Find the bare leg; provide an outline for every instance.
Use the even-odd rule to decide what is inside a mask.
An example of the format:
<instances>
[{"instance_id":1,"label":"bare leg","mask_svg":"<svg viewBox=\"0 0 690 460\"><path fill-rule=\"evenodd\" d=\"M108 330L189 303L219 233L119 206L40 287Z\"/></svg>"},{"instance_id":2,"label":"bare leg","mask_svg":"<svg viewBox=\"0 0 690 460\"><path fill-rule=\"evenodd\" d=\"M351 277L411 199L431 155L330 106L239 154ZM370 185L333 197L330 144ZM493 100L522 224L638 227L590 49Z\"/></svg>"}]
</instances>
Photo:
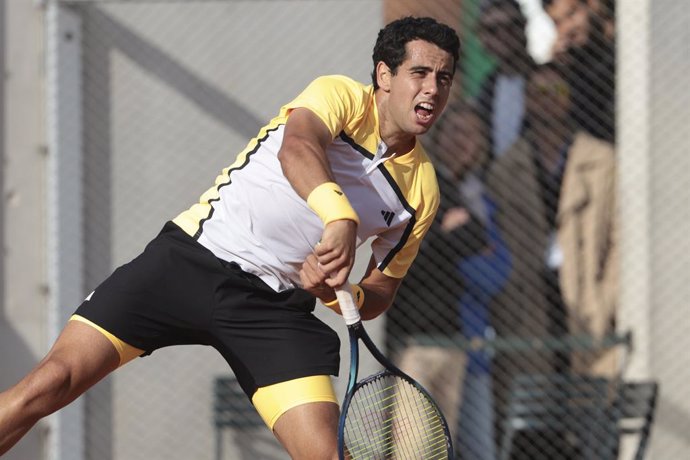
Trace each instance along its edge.
<instances>
[{"instance_id":1,"label":"bare leg","mask_svg":"<svg viewBox=\"0 0 690 460\"><path fill-rule=\"evenodd\" d=\"M303 404L289 410L278 419L274 426L274 433L293 459L298 460L321 460L338 459L337 452L337 434L339 411L338 405L330 402L320 402Z\"/></svg>"},{"instance_id":2,"label":"bare leg","mask_svg":"<svg viewBox=\"0 0 690 460\"><path fill-rule=\"evenodd\" d=\"M0 394L0 455L6 453L37 421L67 405L119 366L120 357L114 346L101 332L86 324L71 320L65 328L48 354L30 373L14 386Z\"/></svg>"}]
</instances>

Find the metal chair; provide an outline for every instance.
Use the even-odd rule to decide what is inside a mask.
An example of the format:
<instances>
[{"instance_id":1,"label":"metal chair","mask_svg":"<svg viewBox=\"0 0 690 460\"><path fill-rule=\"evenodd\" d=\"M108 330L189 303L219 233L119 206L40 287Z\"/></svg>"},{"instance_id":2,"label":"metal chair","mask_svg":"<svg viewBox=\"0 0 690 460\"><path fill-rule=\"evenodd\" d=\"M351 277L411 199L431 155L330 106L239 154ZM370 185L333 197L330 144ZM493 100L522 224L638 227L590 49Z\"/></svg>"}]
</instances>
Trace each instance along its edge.
<instances>
[{"instance_id":1,"label":"metal chair","mask_svg":"<svg viewBox=\"0 0 690 460\"><path fill-rule=\"evenodd\" d=\"M611 382L606 379L568 374L537 375L523 374L515 377L512 383L499 456L501 460L519 458L561 460L572 459L603 460L614 459L617 453L618 437L617 426L610 410L613 402ZM527 440L522 443L516 442L518 438Z\"/></svg>"},{"instance_id":2,"label":"metal chair","mask_svg":"<svg viewBox=\"0 0 690 460\"><path fill-rule=\"evenodd\" d=\"M657 400L658 390L658 383L654 381L645 381L641 382L622 382L619 387L617 398L614 405L614 415L617 420L619 439L632 436L637 436L637 447L634 458L636 460L642 460L645 454L653 423Z\"/></svg>"}]
</instances>

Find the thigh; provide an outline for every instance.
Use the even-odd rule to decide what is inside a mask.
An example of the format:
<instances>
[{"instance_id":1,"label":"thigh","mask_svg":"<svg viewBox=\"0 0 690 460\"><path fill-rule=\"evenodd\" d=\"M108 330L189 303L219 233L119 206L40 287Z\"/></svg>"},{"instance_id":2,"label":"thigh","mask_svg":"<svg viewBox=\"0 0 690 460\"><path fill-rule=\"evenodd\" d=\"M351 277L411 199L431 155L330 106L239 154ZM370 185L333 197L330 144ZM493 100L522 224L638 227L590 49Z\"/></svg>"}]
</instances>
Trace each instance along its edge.
<instances>
[{"instance_id":1,"label":"thigh","mask_svg":"<svg viewBox=\"0 0 690 460\"><path fill-rule=\"evenodd\" d=\"M161 347L185 344L208 344L207 330L216 301L215 292L225 279L224 267L212 253L185 234L180 229L168 224L164 229L145 249L139 256L119 268L93 291L76 311L77 317L85 319L119 340L148 354Z\"/></svg>"},{"instance_id":2,"label":"thigh","mask_svg":"<svg viewBox=\"0 0 690 460\"><path fill-rule=\"evenodd\" d=\"M97 330L85 324L69 321L47 355L35 368L16 384L0 394L0 456L19 440L40 418L46 416L67 405L116 368L119 363L118 353L109 341Z\"/></svg>"},{"instance_id":3,"label":"thigh","mask_svg":"<svg viewBox=\"0 0 690 460\"><path fill-rule=\"evenodd\" d=\"M314 375L335 375L339 370L340 341L336 332L329 327L313 314L315 300L312 295L301 289L276 292L252 275L242 272L228 277L228 292L218 292L222 299L213 314L213 345L227 360L246 394L251 398L258 388Z\"/></svg>"},{"instance_id":4,"label":"thigh","mask_svg":"<svg viewBox=\"0 0 690 460\"><path fill-rule=\"evenodd\" d=\"M115 348L119 356L119 366L123 365L135 358L140 356L145 353L145 351L132 346L122 340L106 330L102 327L85 318L75 314L70 319L70 323L72 321L85 324L100 332Z\"/></svg>"},{"instance_id":5,"label":"thigh","mask_svg":"<svg viewBox=\"0 0 690 460\"><path fill-rule=\"evenodd\" d=\"M268 427L273 430L282 416L298 406L314 403L330 403L338 405L331 379L328 375L315 375L291 380L259 388L252 397L252 403Z\"/></svg>"},{"instance_id":6,"label":"thigh","mask_svg":"<svg viewBox=\"0 0 690 460\"><path fill-rule=\"evenodd\" d=\"M277 422L273 430L275 435L288 452L292 458L321 460L336 459L339 410L337 403L325 402L313 402L294 407L286 412Z\"/></svg>"},{"instance_id":7,"label":"thigh","mask_svg":"<svg viewBox=\"0 0 690 460\"><path fill-rule=\"evenodd\" d=\"M40 373L41 369L45 369L50 373L56 374L55 369L59 369L69 376L69 385L67 399L71 401L118 367L120 359L117 351L110 341L98 330L84 323L69 321L47 355L34 372Z\"/></svg>"}]
</instances>

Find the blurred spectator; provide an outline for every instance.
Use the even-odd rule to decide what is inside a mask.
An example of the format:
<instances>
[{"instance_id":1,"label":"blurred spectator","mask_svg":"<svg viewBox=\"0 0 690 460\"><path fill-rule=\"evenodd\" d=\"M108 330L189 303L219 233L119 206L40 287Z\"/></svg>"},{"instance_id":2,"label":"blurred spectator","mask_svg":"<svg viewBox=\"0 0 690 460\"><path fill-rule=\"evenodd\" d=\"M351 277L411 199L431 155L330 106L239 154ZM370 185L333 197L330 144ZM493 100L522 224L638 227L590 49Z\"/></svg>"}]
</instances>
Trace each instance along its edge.
<instances>
[{"instance_id":1,"label":"blurred spectator","mask_svg":"<svg viewBox=\"0 0 690 460\"><path fill-rule=\"evenodd\" d=\"M447 239L458 246L457 254L463 258L477 253L486 247L485 227L488 219L487 210L483 198L485 189L481 176L489 157L487 131L486 126L475 107L461 100L449 109L447 115L440 125L435 139L437 145L434 156L440 187L448 192L448 205L441 204L440 219L440 228Z\"/></svg>"},{"instance_id":2,"label":"blurred spectator","mask_svg":"<svg viewBox=\"0 0 690 460\"><path fill-rule=\"evenodd\" d=\"M501 289L506 280L510 265L510 259L505 245L494 222L495 207L487 195L482 178L488 156L488 134L486 125L476 111L466 107L455 116L447 116L441 127L438 145L439 152L454 155L456 167L452 175L459 187L464 206L450 209L443 215L442 228L458 233L457 238L473 243L469 251L461 252L456 264L462 287L458 303L461 333L469 343L494 338L489 318L489 307L492 299ZM486 348L471 349L467 350L467 366L461 391L462 397L456 446L462 460L494 460L496 456L494 433L494 411L492 383L491 355ZM450 158L444 163L454 164Z\"/></svg>"},{"instance_id":3,"label":"blurred spectator","mask_svg":"<svg viewBox=\"0 0 690 460\"><path fill-rule=\"evenodd\" d=\"M457 348L446 346L431 346L430 342L419 344L414 341L422 336L433 339L434 337L447 338L458 335L461 331L457 321L458 301L462 292L462 283L457 268L458 261L483 249L486 245L484 225L486 214L482 200L483 188L476 174L487 157L485 130L481 118L470 108L460 101L455 107L449 107L435 137L435 145L428 148L435 165L441 196L441 203L435 221L425 239L415 260L397 294L393 307L388 310L386 326L389 352L393 352L401 369L418 379L432 394L445 414L454 438L457 432L461 387L467 363L467 354Z\"/></svg>"},{"instance_id":4,"label":"blurred spectator","mask_svg":"<svg viewBox=\"0 0 690 460\"><path fill-rule=\"evenodd\" d=\"M487 176L487 186L497 205L497 220L513 257L513 266L508 283L495 306L493 322L499 336L517 335L525 338L564 334L602 336L611 332L615 313L616 270L615 241L615 161L613 145L575 128L570 118L571 98L570 89L554 63L538 66L528 84L527 121L523 135L492 167ZM570 359L574 371L612 375L617 370L611 356L592 351L565 356L566 361L553 362L536 350L532 353L506 356L502 363L506 387L516 372L541 372L570 369ZM505 401L505 392L499 392L501 401Z\"/></svg>"},{"instance_id":5,"label":"blurred spectator","mask_svg":"<svg viewBox=\"0 0 690 460\"><path fill-rule=\"evenodd\" d=\"M485 80L478 96L478 106L489 129L490 153L492 159L500 156L517 138L521 131L525 113L524 106L526 81L531 70L535 64L528 51L526 29L527 21L516 0L496 0L486 5L480 17L477 32L484 49L496 59L496 68Z\"/></svg>"},{"instance_id":6,"label":"blurred spectator","mask_svg":"<svg viewBox=\"0 0 690 460\"><path fill-rule=\"evenodd\" d=\"M608 40L614 40L615 36L615 8L616 0L588 0L588 4L595 14L600 17L603 22L603 29L604 37Z\"/></svg>"},{"instance_id":7,"label":"blurred spectator","mask_svg":"<svg viewBox=\"0 0 690 460\"><path fill-rule=\"evenodd\" d=\"M613 143L615 139L615 61L614 0L542 0L544 9L554 22L556 29L556 39L553 51L553 59L565 65L564 75L572 91L572 118L578 126L597 137Z\"/></svg>"}]
</instances>

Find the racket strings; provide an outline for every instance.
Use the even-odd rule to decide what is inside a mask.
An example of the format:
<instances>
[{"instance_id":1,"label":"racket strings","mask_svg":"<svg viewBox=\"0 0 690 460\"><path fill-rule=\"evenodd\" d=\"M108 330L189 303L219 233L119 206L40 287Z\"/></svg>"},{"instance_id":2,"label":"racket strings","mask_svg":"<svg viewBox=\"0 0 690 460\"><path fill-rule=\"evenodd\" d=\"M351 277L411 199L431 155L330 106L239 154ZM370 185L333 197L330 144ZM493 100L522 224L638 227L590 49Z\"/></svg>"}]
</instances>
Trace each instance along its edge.
<instances>
[{"instance_id":1,"label":"racket strings","mask_svg":"<svg viewBox=\"0 0 690 460\"><path fill-rule=\"evenodd\" d=\"M345 444L349 457L354 460L373 459L408 459L431 460L448 458L448 441L444 423L438 410L428 397L409 382L402 378L387 374L382 374L359 388L353 396L347 409L344 434Z\"/></svg>"}]
</instances>

